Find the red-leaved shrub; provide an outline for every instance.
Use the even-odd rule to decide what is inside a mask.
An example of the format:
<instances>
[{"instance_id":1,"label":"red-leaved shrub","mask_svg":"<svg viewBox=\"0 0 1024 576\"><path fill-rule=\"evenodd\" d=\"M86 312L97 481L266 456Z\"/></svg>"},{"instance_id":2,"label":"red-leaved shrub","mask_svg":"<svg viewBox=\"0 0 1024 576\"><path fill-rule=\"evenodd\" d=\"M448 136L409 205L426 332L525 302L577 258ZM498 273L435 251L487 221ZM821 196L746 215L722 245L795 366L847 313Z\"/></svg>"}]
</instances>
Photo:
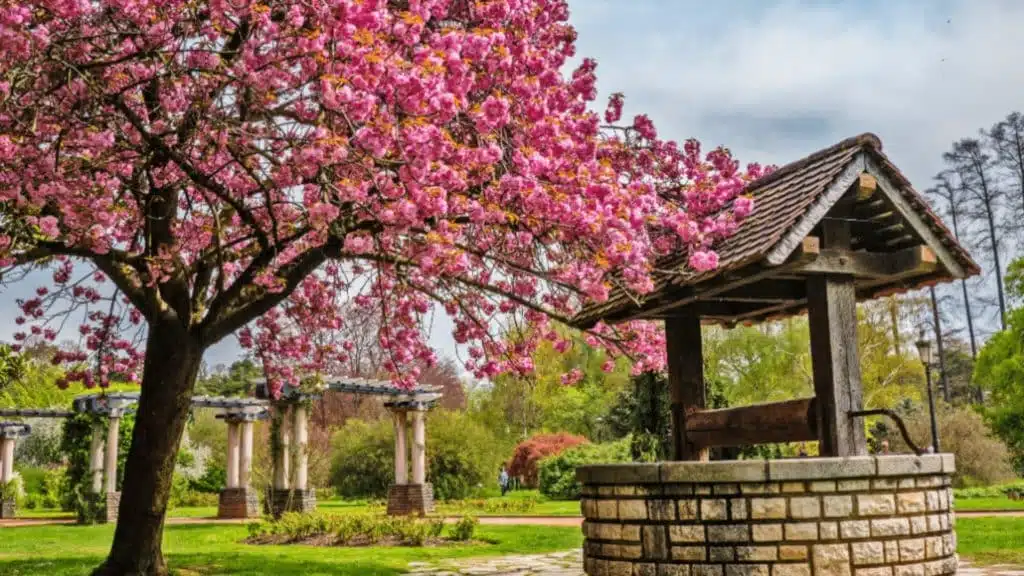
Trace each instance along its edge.
<instances>
[{"instance_id":1,"label":"red-leaved shrub","mask_svg":"<svg viewBox=\"0 0 1024 576\"><path fill-rule=\"evenodd\" d=\"M567 449L587 442L586 437L562 432L551 434L538 434L518 444L515 449L508 471L509 475L513 477L520 476L523 487L536 488L538 484L538 462L545 457L556 455Z\"/></svg>"}]
</instances>

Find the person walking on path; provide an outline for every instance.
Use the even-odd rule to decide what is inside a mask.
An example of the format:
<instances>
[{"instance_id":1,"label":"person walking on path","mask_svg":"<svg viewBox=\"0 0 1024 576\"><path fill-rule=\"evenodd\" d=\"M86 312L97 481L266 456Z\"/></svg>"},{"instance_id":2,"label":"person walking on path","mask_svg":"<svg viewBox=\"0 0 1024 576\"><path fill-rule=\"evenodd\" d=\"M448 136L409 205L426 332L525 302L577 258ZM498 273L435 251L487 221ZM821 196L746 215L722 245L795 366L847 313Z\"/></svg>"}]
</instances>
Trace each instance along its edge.
<instances>
[{"instance_id":1,"label":"person walking on path","mask_svg":"<svg viewBox=\"0 0 1024 576\"><path fill-rule=\"evenodd\" d=\"M504 496L508 490L509 484L509 476L506 470L504 464L500 470L498 477L498 481L501 491L501 495Z\"/></svg>"}]
</instances>

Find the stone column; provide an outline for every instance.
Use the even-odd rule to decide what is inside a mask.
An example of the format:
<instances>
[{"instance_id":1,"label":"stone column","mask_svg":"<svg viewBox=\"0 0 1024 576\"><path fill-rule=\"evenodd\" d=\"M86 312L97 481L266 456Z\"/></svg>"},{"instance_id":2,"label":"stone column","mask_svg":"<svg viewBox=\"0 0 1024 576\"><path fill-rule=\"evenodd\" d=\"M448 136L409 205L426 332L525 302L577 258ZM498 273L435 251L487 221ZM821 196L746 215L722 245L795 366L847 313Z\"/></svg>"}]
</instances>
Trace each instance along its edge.
<instances>
[{"instance_id":1,"label":"stone column","mask_svg":"<svg viewBox=\"0 0 1024 576\"><path fill-rule=\"evenodd\" d=\"M274 490L288 490L290 477L289 473L291 436L290 427L290 411L288 405L281 405L274 409L279 412L280 420L280 424L277 432L278 436L277 439L279 450L274 463Z\"/></svg>"},{"instance_id":2,"label":"stone column","mask_svg":"<svg viewBox=\"0 0 1024 576\"><path fill-rule=\"evenodd\" d=\"M407 427L407 419L406 412L401 410L394 410L393 413L395 433L395 485L404 485L408 483L408 453L406 445Z\"/></svg>"},{"instance_id":3,"label":"stone column","mask_svg":"<svg viewBox=\"0 0 1024 576\"><path fill-rule=\"evenodd\" d=\"M227 472L226 487L229 489L234 489L239 487L239 431L237 422L227 421L228 431L227 460Z\"/></svg>"},{"instance_id":4,"label":"stone column","mask_svg":"<svg viewBox=\"0 0 1024 576\"><path fill-rule=\"evenodd\" d=\"M412 453L412 484L421 485L425 483L426 479L426 459L425 444L426 440L425 429L425 412L422 410L414 410L412 413L413 438Z\"/></svg>"},{"instance_id":5,"label":"stone column","mask_svg":"<svg viewBox=\"0 0 1024 576\"><path fill-rule=\"evenodd\" d=\"M296 454L294 470L294 489L297 491L306 491L308 487L308 432L307 428L308 420L308 408L303 404L296 404L292 407L293 415L293 424L296 447Z\"/></svg>"},{"instance_id":6,"label":"stone column","mask_svg":"<svg viewBox=\"0 0 1024 576\"><path fill-rule=\"evenodd\" d=\"M256 492L249 487L253 444L253 421L247 414L226 414L225 419L228 426L228 446L227 485L220 495L218 510L218 517L236 519L257 517L259 513L259 506Z\"/></svg>"},{"instance_id":7,"label":"stone column","mask_svg":"<svg viewBox=\"0 0 1024 576\"><path fill-rule=\"evenodd\" d=\"M238 488L248 489L250 485L251 468L253 448L253 421L241 421L241 442L239 452Z\"/></svg>"},{"instance_id":8,"label":"stone column","mask_svg":"<svg viewBox=\"0 0 1024 576\"><path fill-rule=\"evenodd\" d=\"M14 458L15 438L11 437L0 437L0 484L5 484L13 479L13 468Z\"/></svg>"},{"instance_id":9,"label":"stone column","mask_svg":"<svg viewBox=\"0 0 1024 576\"><path fill-rule=\"evenodd\" d=\"M103 473L104 429L102 422L96 422L93 426L90 451L91 492L94 494L100 494L103 490Z\"/></svg>"},{"instance_id":10,"label":"stone column","mask_svg":"<svg viewBox=\"0 0 1024 576\"><path fill-rule=\"evenodd\" d=\"M106 479L105 492L109 494L117 492L117 465L119 442L119 429L120 417L112 414L108 421L105 456L104 474Z\"/></svg>"}]
</instances>

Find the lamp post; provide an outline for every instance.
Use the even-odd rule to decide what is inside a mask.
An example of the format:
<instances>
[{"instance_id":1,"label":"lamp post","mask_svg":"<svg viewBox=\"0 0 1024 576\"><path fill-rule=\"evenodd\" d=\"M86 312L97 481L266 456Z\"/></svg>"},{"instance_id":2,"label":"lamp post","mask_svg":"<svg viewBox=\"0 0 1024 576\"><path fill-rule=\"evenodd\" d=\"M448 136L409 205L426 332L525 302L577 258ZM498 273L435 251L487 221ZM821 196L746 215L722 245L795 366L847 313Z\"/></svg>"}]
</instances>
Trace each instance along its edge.
<instances>
[{"instance_id":1,"label":"lamp post","mask_svg":"<svg viewBox=\"0 0 1024 576\"><path fill-rule=\"evenodd\" d=\"M940 452L939 439L932 386L931 373L931 342L926 338L924 329L922 328L919 333L919 337L916 344L921 361L924 367L926 378L927 393L929 406L931 431L932 437L932 446L935 454Z\"/></svg>"}]
</instances>

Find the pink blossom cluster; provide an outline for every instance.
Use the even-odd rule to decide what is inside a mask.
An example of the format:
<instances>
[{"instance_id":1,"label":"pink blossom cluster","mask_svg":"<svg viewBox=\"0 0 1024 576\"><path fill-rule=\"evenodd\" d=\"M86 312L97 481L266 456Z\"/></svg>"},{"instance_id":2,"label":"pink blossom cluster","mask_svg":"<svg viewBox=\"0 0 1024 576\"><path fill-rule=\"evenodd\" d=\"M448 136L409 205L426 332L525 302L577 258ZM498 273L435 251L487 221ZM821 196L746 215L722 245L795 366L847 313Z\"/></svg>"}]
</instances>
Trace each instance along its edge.
<instances>
[{"instance_id":1,"label":"pink blossom cluster","mask_svg":"<svg viewBox=\"0 0 1024 576\"><path fill-rule=\"evenodd\" d=\"M146 354L131 327L176 321L204 348L232 333L258 354L275 386L344 365L351 345L333 334L346 322L341 311L351 304L382 317L378 340L389 355L386 367L396 381L409 385L434 358L425 333L435 307L452 316L455 340L471 350L465 367L479 377L532 370L530 356L540 341L557 338L551 320L566 321L588 302L603 301L616 286L635 293L649 292L657 258L683 250L696 270L715 268L714 242L732 233L754 205L740 194L746 181L764 172L757 164L742 169L725 148L703 152L698 142L662 140L649 116L622 123L623 96L614 94L603 114L594 111L596 62L586 58L570 75L562 72L576 48L566 0L236 0L27 0L0 4L0 57L7 70L0 87L0 268L42 263L53 268L53 291L22 304L23 320L52 340L61 319L78 312L84 353L59 357L74 366L67 378L102 385L113 375L135 378ZM660 329L647 323L594 330L595 342L635 357L639 370L663 364Z\"/></svg>"}]
</instances>

